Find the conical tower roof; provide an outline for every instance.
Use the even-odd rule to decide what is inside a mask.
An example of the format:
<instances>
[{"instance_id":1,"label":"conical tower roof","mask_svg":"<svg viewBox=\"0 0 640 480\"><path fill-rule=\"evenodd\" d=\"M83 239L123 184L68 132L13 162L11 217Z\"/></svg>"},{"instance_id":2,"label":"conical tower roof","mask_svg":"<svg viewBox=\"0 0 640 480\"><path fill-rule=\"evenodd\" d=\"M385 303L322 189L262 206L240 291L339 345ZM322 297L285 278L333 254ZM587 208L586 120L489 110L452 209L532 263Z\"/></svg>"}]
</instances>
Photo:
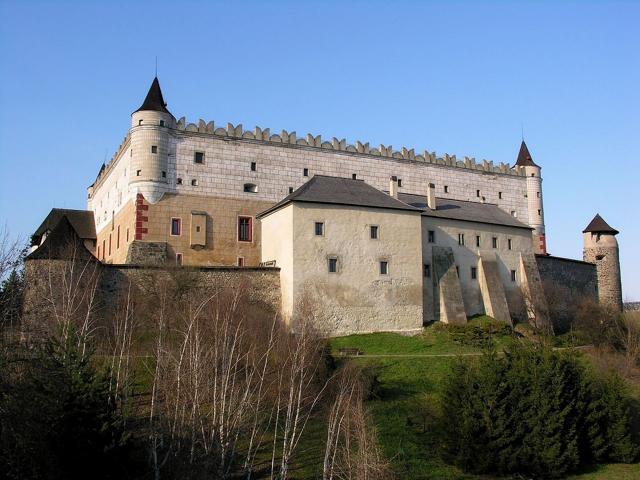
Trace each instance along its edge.
<instances>
[{"instance_id":1,"label":"conical tower roof","mask_svg":"<svg viewBox=\"0 0 640 480\"><path fill-rule=\"evenodd\" d=\"M166 107L167 104L164 101L161 89L159 83L158 79L159 78L155 77L144 101L140 108L135 111L157 111L166 113L171 114Z\"/></svg>"},{"instance_id":2,"label":"conical tower roof","mask_svg":"<svg viewBox=\"0 0 640 480\"><path fill-rule=\"evenodd\" d=\"M523 139L521 144L519 152L515 166L530 166L539 167L532 159L531 155Z\"/></svg>"},{"instance_id":3,"label":"conical tower roof","mask_svg":"<svg viewBox=\"0 0 640 480\"><path fill-rule=\"evenodd\" d=\"M619 232L607 224L607 222L598 214L596 214L592 221L589 224L582 233L607 233L617 235Z\"/></svg>"}]
</instances>

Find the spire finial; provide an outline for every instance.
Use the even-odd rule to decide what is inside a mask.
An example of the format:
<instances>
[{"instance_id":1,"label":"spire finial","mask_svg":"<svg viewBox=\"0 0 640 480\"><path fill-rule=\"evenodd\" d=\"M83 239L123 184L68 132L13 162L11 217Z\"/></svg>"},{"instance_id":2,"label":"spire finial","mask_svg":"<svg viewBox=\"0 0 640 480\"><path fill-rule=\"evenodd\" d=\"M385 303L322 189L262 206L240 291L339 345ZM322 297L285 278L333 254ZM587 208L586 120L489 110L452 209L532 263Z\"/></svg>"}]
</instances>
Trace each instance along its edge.
<instances>
[{"instance_id":1,"label":"spire finial","mask_svg":"<svg viewBox=\"0 0 640 480\"><path fill-rule=\"evenodd\" d=\"M524 141L524 132L523 123L521 120L521 140Z\"/></svg>"},{"instance_id":2,"label":"spire finial","mask_svg":"<svg viewBox=\"0 0 640 480\"><path fill-rule=\"evenodd\" d=\"M155 57L155 77L157 77L157 73L158 59L157 54Z\"/></svg>"}]
</instances>

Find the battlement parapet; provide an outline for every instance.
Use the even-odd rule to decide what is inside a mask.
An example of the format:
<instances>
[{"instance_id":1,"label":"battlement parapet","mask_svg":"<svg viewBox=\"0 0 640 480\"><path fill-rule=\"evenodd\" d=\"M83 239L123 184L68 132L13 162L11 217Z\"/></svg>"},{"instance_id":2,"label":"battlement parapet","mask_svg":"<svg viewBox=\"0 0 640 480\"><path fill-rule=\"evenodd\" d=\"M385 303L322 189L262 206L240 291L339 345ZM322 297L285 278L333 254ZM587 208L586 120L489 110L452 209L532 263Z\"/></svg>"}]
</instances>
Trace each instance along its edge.
<instances>
[{"instance_id":1,"label":"battlement parapet","mask_svg":"<svg viewBox=\"0 0 640 480\"><path fill-rule=\"evenodd\" d=\"M95 188L99 187L104 179L111 170L115 164L117 160L126 149L129 145L131 135L127 134L112 157L107 163L103 163L96 178L94 182L91 186Z\"/></svg>"},{"instance_id":2,"label":"battlement parapet","mask_svg":"<svg viewBox=\"0 0 640 480\"><path fill-rule=\"evenodd\" d=\"M242 124L234 125L228 122L225 128L217 127L213 121L206 122L200 118L197 124L186 122L185 117L181 117L177 123L177 130L181 131L204 134L233 139L258 141L291 146L309 147L365 155L377 156L409 161L422 162L451 167L500 174L518 176L525 176L524 168L518 167L511 168L508 164L502 163L495 165L492 161L484 160L477 162L475 158L464 156L462 160L453 155L445 153L441 156L427 150L417 154L414 148L403 147L399 150L394 150L392 145L380 145L376 147L372 147L369 142L363 142L356 140L355 144L348 144L345 138L339 139L333 136L330 141L323 140L321 135L308 134L300 139L295 131L289 132L283 129L279 134L272 134L269 128L254 127L253 131L245 131Z\"/></svg>"}]
</instances>

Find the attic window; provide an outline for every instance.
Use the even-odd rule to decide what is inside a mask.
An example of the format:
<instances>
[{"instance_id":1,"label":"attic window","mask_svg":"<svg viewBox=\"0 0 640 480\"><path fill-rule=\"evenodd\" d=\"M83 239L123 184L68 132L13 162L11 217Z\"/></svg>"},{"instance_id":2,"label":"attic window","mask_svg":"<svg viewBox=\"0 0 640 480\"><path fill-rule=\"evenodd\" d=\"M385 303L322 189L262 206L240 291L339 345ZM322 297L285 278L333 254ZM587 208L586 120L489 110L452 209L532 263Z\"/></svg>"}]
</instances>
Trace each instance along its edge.
<instances>
[{"instance_id":1,"label":"attic window","mask_svg":"<svg viewBox=\"0 0 640 480\"><path fill-rule=\"evenodd\" d=\"M245 183L244 186L244 192L249 193L256 193L258 192L258 188L257 185L250 183Z\"/></svg>"},{"instance_id":2,"label":"attic window","mask_svg":"<svg viewBox=\"0 0 640 480\"><path fill-rule=\"evenodd\" d=\"M156 145L152 145L151 148L151 153L156 154L157 154L158 148Z\"/></svg>"}]
</instances>

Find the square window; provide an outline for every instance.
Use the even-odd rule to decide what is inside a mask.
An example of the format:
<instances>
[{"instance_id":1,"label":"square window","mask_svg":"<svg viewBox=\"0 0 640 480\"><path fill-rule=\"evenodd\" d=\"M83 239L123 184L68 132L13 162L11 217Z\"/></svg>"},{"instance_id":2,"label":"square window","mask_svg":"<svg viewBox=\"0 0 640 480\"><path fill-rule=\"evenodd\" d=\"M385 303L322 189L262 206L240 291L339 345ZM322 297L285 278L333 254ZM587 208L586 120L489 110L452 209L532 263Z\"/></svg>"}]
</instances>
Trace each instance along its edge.
<instances>
[{"instance_id":1,"label":"square window","mask_svg":"<svg viewBox=\"0 0 640 480\"><path fill-rule=\"evenodd\" d=\"M205 155L204 152L200 152L196 151L195 153L194 151L194 163L199 164L204 164L204 159Z\"/></svg>"},{"instance_id":2,"label":"square window","mask_svg":"<svg viewBox=\"0 0 640 480\"><path fill-rule=\"evenodd\" d=\"M288 189L289 194L293 193L294 190L293 187L289 187L289 191Z\"/></svg>"},{"instance_id":3,"label":"square window","mask_svg":"<svg viewBox=\"0 0 640 480\"><path fill-rule=\"evenodd\" d=\"M238 217L238 241L248 242L252 241L252 217Z\"/></svg>"},{"instance_id":4,"label":"square window","mask_svg":"<svg viewBox=\"0 0 640 480\"><path fill-rule=\"evenodd\" d=\"M460 233L458 235L458 242L460 246L464 246L465 244L464 234Z\"/></svg>"},{"instance_id":5,"label":"square window","mask_svg":"<svg viewBox=\"0 0 640 480\"><path fill-rule=\"evenodd\" d=\"M444 187L444 191L445 193L449 193L449 188L446 184Z\"/></svg>"},{"instance_id":6,"label":"square window","mask_svg":"<svg viewBox=\"0 0 640 480\"><path fill-rule=\"evenodd\" d=\"M251 162L250 169L252 171L256 171L257 166L256 163L257 162Z\"/></svg>"},{"instance_id":7,"label":"square window","mask_svg":"<svg viewBox=\"0 0 640 480\"><path fill-rule=\"evenodd\" d=\"M181 253L176 253L176 265L181 266L183 262L183 254Z\"/></svg>"},{"instance_id":8,"label":"square window","mask_svg":"<svg viewBox=\"0 0 640 480\"><path fill-rule=\"evenodd\" d=\"M513 218L517 217L517 212L514 210L511 211L511 216L515 217Z\"/></svg>"},{"instance_id":9,"label":"square window","mask_svg":"<svg viewBox=\"0 0 640 480\"><path fill-rule=\"evenodd\" d=\"M328 261L328 272L331 273L337 273L337 258L329 258Z\"/></svg>"},{"instance_id":10,"label":"square window","mask_svg":"<svg viewBox=\"0 0 640 480\"><path fill-rule=\"evenodd\" d=\"M497 237L492 237L492 248L494 248L494 249L498 247L497 244L498 242Z\"/></svg>"},{"instance_id":11,"label":"square window","mask_svg":"<svg viewBox=\"0 0 640 480\"><path fill-rule=\"evenodd\" d=\"M324 223L322 222L315 222L315 235L318 236L323 236L324 234Z\"/></svg>"},{"instance_id":12,"label":"square window","mask_svg":"<svg viewBox=\"0 0 640 480\"><path fill-rule=\"evenodd\" d=\"M177 178L176 182L178 185L182 185L183 183L183 182L182 178Z\"/></svg>"},{"instance_id":13,"label":"square window","mask_svg":"<svg viewBox=\"0 0 640 480\"><path fill-rule=\"evenodd\" d=\"M377 239L378 237L378 226L376 226L372 225L371 227L370 225L370 238L373 239Z\"/></svg>"},{"instance_id":14,"label":"square window","mask_svg":"<svg viewBox=\"0 0 640 480\"><path fill-rule=\"evenodd\" d=\"M154 146L151 146L151 153L156 154L157 154L158 148L156 145L152 145Z\"/></svg>"},{"instance_id":15,"label":"square window","mask_svg":"<svg viewBox=\"0 0 640 480\"><path fill-rule=\"evenodd\" d=\"M476 237L476 247L480 247L481 238L478 234Z\"/></svg>"},{"instance_id":16,"label":"square window","mask_svg":"<svg viewBox=\"0 0 640 480\"><path fill-rule=\"evenodd\" d=\"M191 185L194 186L198 186L198 180L196 179L192 179L191 181Z\"/></svg>"},{"instance_id":17,"label":"square window","mask_svg":"<svg viewBox=\"0 0 640 480\"><path fill-rule=\"evenodd\" d=\"M512 282L516 282L516 272L515 270L511 270L511 280Z\"/></svg>"},{"instance_id":18,"label":"square window","mask_svg":"<svg viewBox=\"0 0 640 480\"><path fill-rule=\"evenodd\" d=\"M429 230L428 233L428 243L435 243L435 231Z\"/></svg>"},{"instance_id":19,"label":"square window","mask_svg":"<svg viewBox=\"0 0 640 480\"><path fill-rule=\"evenodd\" d=\"M423 267L423 276L426 278L430 278L431 276L431 268L430 264L424 264Z\"/></svg>"},{"instance_id":20,"label":"square window","mask_svg":"<svg viewBox=\"0 0 640 480\"><path fill-rule=\"evenodd\" d=\"M140 118L138 125L142 125L143 124L143 120L141 119Z\"/></svg>"},{"instance_id":21,"label":"square window","mask_svg":"<svg viewBox=\"0 0 640 480\"><path fill-rule=\"evenodd\" d=\"M387 275L388 273L388 262L386 261L380 261L380 274L383 275Z\"/></svg>"},{"instance_id":22,"label":"square window","mask_svg":"<svg viewBox=\"0 0 640 480\"><path fill-rule=\"evenodd\" d=\"M471 267L471 279L477 279L477 267Z\"/></svg>"},{"instance_id":23,"label":"square window","mask_svg":"<svg viewBox=\"0 0 640 480\"><path fill-rule=\"evenodd\" d=\"M512 240L510 239L508 239L508 250L512 250Z\"/></svg>"},{"instance_id":24,"label":"square window","mask_svg":"<svg viewBox=\"0 0 640 480\"><path fill-rule=\"evenodd\" d=\"M180 236L181 234L181 219L179 218L172 218L171 221L171 235L174 236Z\"/></svg>"},{"instance_id":25,"label":"square window","mask_svg":"<svg viewBox=\"0 0 640 480\"><path fill-rule=\"evenodd\" d=\"M137 170L136 172L136 176L141 176L141 170Z\"/></svg>"},{"instance_id":26,"label":"square window","mask_svg":"<svg viewBox=\"0 0 640 480\"><path fill-rule=\"evenodd\" d=\"M303 175L304 177L308 177L309 172L308 168L304 168L303 171Z\"/></svg>"}]
</instances>

